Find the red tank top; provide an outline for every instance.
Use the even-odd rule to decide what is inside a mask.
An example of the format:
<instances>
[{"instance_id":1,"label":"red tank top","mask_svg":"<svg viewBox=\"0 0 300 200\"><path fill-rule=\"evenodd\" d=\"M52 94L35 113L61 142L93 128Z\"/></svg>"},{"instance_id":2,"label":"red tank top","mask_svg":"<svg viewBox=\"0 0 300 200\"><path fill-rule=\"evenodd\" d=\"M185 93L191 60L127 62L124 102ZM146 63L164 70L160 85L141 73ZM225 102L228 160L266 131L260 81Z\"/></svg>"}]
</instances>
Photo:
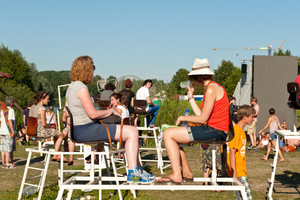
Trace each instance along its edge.
<instances>
[{"instance_id":1,"label":"red tank top","mask_svg":"<svg viewBox=\"0 0 300 200\"><path fill-rule=\"evenodd\" d=\"M207 85L209 85L213 83L217 85L222 88L224 92L223 96L220 100L216 101L215 101L212 112L208 120L207 125L208 125L216 129L224 131L229 131L229 119L230 121L229 114L229 101L225 89L217 83L215 82L211 82ZM205 97L204 95L202 104L200 106L202 112L204 101L205 101Z\"/></svg>"}]
</instances>

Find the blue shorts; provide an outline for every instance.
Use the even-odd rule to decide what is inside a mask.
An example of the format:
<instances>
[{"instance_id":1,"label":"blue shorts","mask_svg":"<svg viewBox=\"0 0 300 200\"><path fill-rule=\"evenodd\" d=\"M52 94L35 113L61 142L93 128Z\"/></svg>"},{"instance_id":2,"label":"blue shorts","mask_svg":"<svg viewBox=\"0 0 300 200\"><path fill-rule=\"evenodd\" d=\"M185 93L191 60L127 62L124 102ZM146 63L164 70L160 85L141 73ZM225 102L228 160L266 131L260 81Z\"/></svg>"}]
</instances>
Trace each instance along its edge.
<instances>
[{"instance_id":1,"label":"blue shorts","mask_svg":"<svg viewBox=\"0 0 300 200\"><path fill-rule=\"evenodd\" d=\"M277 140L277 134L273 133L271 133L270 136L270 140L272 141Z\"/></svg>"},{"instance_id":2,"label":"blue shorts","mask_svg":"<svg viewBox=\"0 0 300 200\"><path fill-rule=\"evenodd\" d=\"M81 143L89 142L106 141L108 140L108 135L105 126L99 123L89 123L91 124L80 125L74 126L74 128L73 132L75 141ZM114 140L116 131L116 124L106 124L109 130L110 134L111 140Z\"/></svg>"},{"instance_id":3,"label":"blue shorts","mask_svg":"<svg viewBox=\"0 0 300 200\"><path fill-rule=\"evenodd\" d=\"M205 141L210 140L221 141L225 141L227 136L227 135L224 131L218 130L214 128L207 125L203 125L205 126L201 126L187 127L187 129L191 142L194 141Z\"/></svg>"}]
</instances>

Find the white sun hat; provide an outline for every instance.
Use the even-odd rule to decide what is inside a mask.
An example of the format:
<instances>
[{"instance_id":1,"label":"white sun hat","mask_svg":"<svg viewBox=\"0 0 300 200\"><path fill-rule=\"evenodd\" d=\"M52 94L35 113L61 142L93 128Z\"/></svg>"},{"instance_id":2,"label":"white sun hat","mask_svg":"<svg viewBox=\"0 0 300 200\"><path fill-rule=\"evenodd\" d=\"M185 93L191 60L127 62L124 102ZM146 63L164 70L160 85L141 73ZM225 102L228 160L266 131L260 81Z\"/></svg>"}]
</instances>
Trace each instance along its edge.
<instances>
[{"instance_id":1,"label":"white sun hat","mask_svg":"<svg viewBox=\"0 0 300 200\"><path fill-rule=\"evenodd\" d=\"M188 75L190 76L195 75L214 75L214 71L213 73L209 68L209 63L207 58L202 59L196 58L193 65L192 70Z\"/></svg>"}]
</instances>

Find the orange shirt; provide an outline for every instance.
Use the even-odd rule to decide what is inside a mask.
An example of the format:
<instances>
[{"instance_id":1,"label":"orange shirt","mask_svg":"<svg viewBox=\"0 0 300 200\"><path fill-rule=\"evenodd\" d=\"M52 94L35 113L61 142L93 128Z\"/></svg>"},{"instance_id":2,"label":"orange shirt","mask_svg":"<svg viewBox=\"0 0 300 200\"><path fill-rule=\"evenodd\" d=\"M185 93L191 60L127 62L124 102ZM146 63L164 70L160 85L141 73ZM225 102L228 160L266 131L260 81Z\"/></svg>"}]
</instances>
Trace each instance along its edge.
<instances>
[{"instance_id":1,"label":"orange shirt","mask_svg":"<svg viewBox=\"0 0 300 200\"><path fill-rule=\"evenodd\" d=\"M230 164L230 159L229 155L230 153L229 149L236 149L236 153L235 156L236 160L236 164L237 176L240 177L247 176L246 167L246 155L245 157L246 149L246 137L245 132L237 123L234 127L235 136L234 136L233 140L230 141L227 146L227 164L228 174L229 176L233 176L233 175Z\"/></svg>"},{"instance_id":2,"label":"orange shirt","mask_svg":"<svg viewBox=\"0 0 300 200\"><path fill-rule=\"evenodd\" d=\"M219 100L214 103L213 109L207 123L207 125L212 127L218 130L227 131L229 131L229 119L230 121L229 114L229 101L225 89L217 83L215 82L210 82L208 85L213 83L217 85L223 89L224 93L223 97ZM205 97L204 95L202 104L200 105L201 109L202 110L205 99Z\"/></svg>"}]
</instances>

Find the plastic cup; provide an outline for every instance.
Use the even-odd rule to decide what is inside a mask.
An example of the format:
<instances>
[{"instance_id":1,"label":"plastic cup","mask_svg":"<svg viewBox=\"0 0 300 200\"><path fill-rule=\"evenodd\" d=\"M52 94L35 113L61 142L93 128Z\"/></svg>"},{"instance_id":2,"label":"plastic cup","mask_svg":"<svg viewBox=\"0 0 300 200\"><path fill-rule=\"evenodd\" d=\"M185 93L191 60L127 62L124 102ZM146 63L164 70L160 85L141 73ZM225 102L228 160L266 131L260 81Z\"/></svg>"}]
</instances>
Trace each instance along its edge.
<instances>
[{"instance_id":1,"label":"plastic cup","mask_svg":"<svg viewBox=\"0 0 300 200\"><path fill-rule=\"evenodd\" d=\"M193 87L193 86L192 82L188 80L189 81L184 81L180 83L180 87L182 88L186 88L187 85L189 85L189 87Z\"/></svg>"}]
</instances>

